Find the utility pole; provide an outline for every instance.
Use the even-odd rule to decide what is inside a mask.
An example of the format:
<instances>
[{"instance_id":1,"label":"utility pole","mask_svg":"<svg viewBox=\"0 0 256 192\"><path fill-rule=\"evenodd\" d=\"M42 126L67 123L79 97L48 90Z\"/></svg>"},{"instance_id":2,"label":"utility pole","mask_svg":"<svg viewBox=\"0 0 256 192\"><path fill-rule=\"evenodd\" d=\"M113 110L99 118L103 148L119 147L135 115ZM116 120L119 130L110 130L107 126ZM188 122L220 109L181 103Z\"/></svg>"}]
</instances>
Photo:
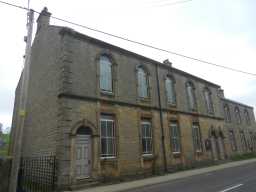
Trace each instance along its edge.
<instances>
[{"instance_id":1,"label":"utility pole","mask_svg":"<svg viewBox=\"0 0 256 192\"><path fill-rule=\"evenodd\" d=\"M19 115L18 121L17 128L16 126L17 132L15 137L14 146L11 174L10 179L9 192L16 192L17 185L18 181L18 176L20 165L21 154L22 144L24 126L25 122L26 112L27 99L28 91L29 75L30 65L31 49L32 39L33 29L34 15L34 11L31 9L29 9L29 0L28 0L28 4L27 23L27 36L23 39L26 43L25 55L24 64L23 70L21 75L22 80L20 92L20 96L19 100L20 102L18 110L18 117Z\"/></svg>"}]
</instances>

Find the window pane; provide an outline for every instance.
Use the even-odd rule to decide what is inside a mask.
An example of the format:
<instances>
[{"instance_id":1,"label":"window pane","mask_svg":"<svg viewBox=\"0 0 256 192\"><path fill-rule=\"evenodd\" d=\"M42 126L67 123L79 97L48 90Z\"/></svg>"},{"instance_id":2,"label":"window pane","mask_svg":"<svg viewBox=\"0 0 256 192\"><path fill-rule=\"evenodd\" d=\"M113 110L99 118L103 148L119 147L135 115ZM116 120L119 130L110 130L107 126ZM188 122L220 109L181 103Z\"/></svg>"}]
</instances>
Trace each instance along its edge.
<instances>
[{"instance_id":1,"label":"window pane","mask_svg":"<svg viewBox=\"0 0 256 192\"><path fill-rule=\"evenodd\" d=\"M101 138L101 153L103 156L107 154L107 142L105 138Z\"/></svg>"},{"instance_id":2,"label":"window pane","mask_svg":"<svg viewBox=\"0 0 256 192\"><path fill-rule=\"evenodd\" d=\"M144 154L146 151L146 139L142 138L142 150Z\"/></svg>"},{"instance_id":3,"label":"window pane","mask_svg":"<svg viewBox=\"0 0 256 192\"><path fill-rule=\"evenodd\" d=\"M151 154L152 152L152 134L151 123L148 121L143 121L142 123L141 121L142 137L142 150L143 154Z\"/></svg>"},{"instance_id":4,"label":"window pane","mask_svg":"<svg viewBox=\"0 0 256 192\"><path fill-rule=\"evenodd\" d=\"M104 137L107 135L106 130L106 121L101 121L101 136Z\"/></svg>"},{"instance_id":5,"label":"window pane","mask_svg":"<svg viewBox=\"0 0 256 192\"><path fill-rule=\"evenodd\" d=\"M191 110L195 109L195 101L194 94L194 90L192 86L193 85L188 84L190 85L187 85L187 89L188 99L190 109L193 109Z\"/></svg>"},{"instance_id":6,"label":"window pane","mask_svg":"<svg viewBox=\"0 0 256 192\"><path fill-rule=\"evenodd\" d=\"M147 97L148 97L148 79L147 75L143 69L141 68L139 68L138 71L138 90L139 96L144 98Z\"/></svg>"},{"instance_id":7,"label":"window pane","mask_svg":"<svg viewBox=\"0 0 256 192\"><path fill-rule=\"evenodd\" d=\"M171 122L170 125L170 131L171 137L170 135L171 141L171 147L173 152L180 152L180 135L178 126L177 122Z\"/></svg>"},{"instance_id":8,"label":"window pane","mask_svg":"<svg viewBox=\"0 0 256 192\"><path fill-rule=\"evenodd\" d=\"M147 141L147 151L148 153L152 153L152 140L150 137Z\"/></svg>"},{"instance_id":9,"label":"window pane","mask_svg":"<svg viewBox=\"0 0 256 192\"><path fill-rule=\"evenodd\" d=\"M201 138L199 125L195 123L193 123L192 127L193 139L196 152L197 151L201 151L202 149L202 147Z\"/></svg>"},{"instance_id":10,"label":"window pane","mask_svg":"<svg viewBox=\"0 0 256 192\"><path fill-rule=\"evenodd\" d=\"M112 116L101 115L101 156L104 157L110 157L115 156L115 138L114 121Z\"/></svg>"},{"instance_id":11,"label":"window pane","mask_svg":"<svg viewBox=\"0 0 256 192\"><path fill-rule=\"evenodd\" d=\"M108 149L108 153L106 153L110 156L113 156L114 154L114 143L113 139L109 138L107 141Z\"/></svg>"},{"instance_id":12,"label":"window pane","mask_svg":"<svg viewBox=\"0 0 256 192\"><path fill-rule=\"evenodd\" d=\"M110 61L106 56L102 56L100 59L100 88L105 91L112 91L112 65Z\"/></svg>"},{"instance_id":13,"label":"window pane","mask_svg":"<svg viewBox=\"0 0 256 192\"><path fill-rule=\"evenodd\" d=\"M166 88L167 99L168 103L173 104L177 103L176 102L175 93L174 87L174 83L172 79L167 77L165 84Z\"/></svg>"},{"instance_id":14,"label":"window pane","mask_svg":"<svg viewBox=\"0 0 256 192\"><path fill-rule=\"evenodd\" d=\"M113 137L114 135L113 125L113 121L107 121L107 136L109 137Z\"/></svg>"},{"instance_id":15,"label":"window pane","mask_svg":"<svg viewBox=\"0 0 256 192\"><path fill-rule=\"evenodd\" d=\"M211 95L210 91L206 89L204 92L204 95L206 104L207 110L209 113L213 113L213 106L212 102Z\"/></svg>"}]
</instances>

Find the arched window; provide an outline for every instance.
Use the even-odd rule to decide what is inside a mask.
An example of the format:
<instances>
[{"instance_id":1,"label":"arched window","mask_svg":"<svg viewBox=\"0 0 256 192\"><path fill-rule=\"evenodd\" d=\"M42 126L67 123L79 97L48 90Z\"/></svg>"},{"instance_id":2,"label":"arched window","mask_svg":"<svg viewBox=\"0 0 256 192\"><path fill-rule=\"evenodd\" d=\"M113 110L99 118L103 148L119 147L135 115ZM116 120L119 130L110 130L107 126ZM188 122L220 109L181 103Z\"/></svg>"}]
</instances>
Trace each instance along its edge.
<instances>
[{"instance_id":1,"label":"arched window","mask_svg":"<svg viewBox=\"0 0 256 192\"><path fill-rule=\"evenodd\" d=\"M246 121L247 125L250 125L250 118L249 113L245 108L244 113L244 114Z\"/></svg>"},{"instance_id":2,"label":"arched window","mask_svg":"<svg viewBox=\"0 0 256 192\"><path fill-rule=\"evenodd\" d=\"M107 56L104 55L100 57L100 88L102 91L109 92L113 92L112 74L112 64L110 60Z\"/></svg>"},{"instance_id":3,"label":"arched window","mask_svg":"<svg viewBox=\"0 0 256 192\"><path fill-rule=\"evenodd\" d=\"M206 87L204 91L204 95L207 111L208 113L213 114L214 112L213 104L210 90L207 88Z\"/></svg>"},{"instance_id":4,"label":"arched window","mask_svg":"<svg viewBox=\"0 0 256 192\"><path fill-rule=\"evenodd\" d=\"M231 122L231 117L229 107L226 103L226 105L224 105L224 117L226 122Z\"/></svg>"},{"instance_id":5,"label":"arched window","mask_svg":"<svg viewBox=\"0 0 256 192\"><path fill-rule=\"evenodd\" d=\"M139 66L137 71L138 87L138 96L142 98L148 98L149 96L149 84L148 75L141 65L140 68Z\"/></svg>"},{"instance_id":6,"label":"arched window","mask_svg":"<svg viewBox=\"0 0 256 192\"><path fill-rule=\"evenodd\" d=\"M166 77L165 82L166 93L167 99L168 104L175 105L176 105L176 96L175 91L175 87L174 83L175 85L174 79L170 77Z\"/></svg>"},{"instance_id":7,"label":"arched window","mask_svg":"<svg viewBox=\"0 0 256 192\"><path fill-rule=\"evenodd\" d=\"M189 109L192 110L196 110L196 106L195 93L195 88L192 82L188 82L187 84L186 82L186 89L188 101Z\"/></svg>"},{"instance_id":8,"label":"arched window","mask_svg":"<svg viewBox=\"0 0 256 192\"><path fill-rule=\"evenodd\" d=\"M235 109L235 114L236 120L238 124L241 124L242 120L241 122L241 117L239 108L237 106Z\"/></svg>"}]
</instances>

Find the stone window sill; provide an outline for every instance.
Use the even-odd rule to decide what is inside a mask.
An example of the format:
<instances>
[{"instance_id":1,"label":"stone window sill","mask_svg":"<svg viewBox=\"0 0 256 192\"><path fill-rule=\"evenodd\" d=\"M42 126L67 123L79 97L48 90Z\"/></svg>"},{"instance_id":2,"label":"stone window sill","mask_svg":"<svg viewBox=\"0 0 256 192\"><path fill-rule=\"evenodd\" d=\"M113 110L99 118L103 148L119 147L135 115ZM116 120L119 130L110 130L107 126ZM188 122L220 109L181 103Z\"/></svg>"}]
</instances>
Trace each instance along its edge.
<instances>
[{"instance_id":1,"label":"stone window sill","mask_svg":"<svg viewBox=\"0 0 256 192\"><path fill-rule=\"evenodd\" d=\"M180 158L181 156L181 152L173 152L172 154L174 158Z\"/></svg>"},{"instance_id":2,"label":"stone window sill","mask_svg":"<svg viewBox=\"0 0 256 192\"><path fill-rule=\"evenodd\" d=\"M103 161L117 161L117 159L114 155L113 157L101 157L100 160Z\"/></svg>"},{"instance_id":3,"label":"stone window sill","mask_svg":"<svg viewBox=\"0 0 256 192\"><path fill-rule=\"evenodd\" d=\"M177 104L175 104L167 103L168 107L171 108L177 108Z\"/></svg>"},{"instance_id":4,"label":"stone window sill","mask_svg":"<svg viewBox=\"0 0 256 192\"><path fill-rule=\"evenodd\" d=\"M112 92L101 90L100 95L101 93L101 96L113 97L116 95Z\"/></svg>"},{"instance_id":5,"label":"stone window sill","mask_svg":"<svg viewBox=\"0 0 256 192\"><path fill-rule=\"evenodd\" d=\"M152 160L156 157L152 154L143 154L142 156L143 160Z\"/></svg>"}]
</instances>

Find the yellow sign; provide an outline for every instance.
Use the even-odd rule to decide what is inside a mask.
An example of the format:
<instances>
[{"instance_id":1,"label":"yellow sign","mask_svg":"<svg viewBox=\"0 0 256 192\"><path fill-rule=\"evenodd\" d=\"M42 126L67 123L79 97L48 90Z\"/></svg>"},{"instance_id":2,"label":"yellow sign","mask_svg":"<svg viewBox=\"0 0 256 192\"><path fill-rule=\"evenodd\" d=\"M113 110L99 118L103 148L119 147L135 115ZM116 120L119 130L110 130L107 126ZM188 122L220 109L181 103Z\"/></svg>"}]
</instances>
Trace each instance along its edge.
<instances>
[{"instance_id":1,"label":"yellow sign","mask_svg":"<svg viewBox=\"0 0 256 192\"><path fill-rule=\"evenodd\" d=\"M19 113L20 116L24 117L26 114L25 110L20 110Z\"/></svg>"}]
</instances>

